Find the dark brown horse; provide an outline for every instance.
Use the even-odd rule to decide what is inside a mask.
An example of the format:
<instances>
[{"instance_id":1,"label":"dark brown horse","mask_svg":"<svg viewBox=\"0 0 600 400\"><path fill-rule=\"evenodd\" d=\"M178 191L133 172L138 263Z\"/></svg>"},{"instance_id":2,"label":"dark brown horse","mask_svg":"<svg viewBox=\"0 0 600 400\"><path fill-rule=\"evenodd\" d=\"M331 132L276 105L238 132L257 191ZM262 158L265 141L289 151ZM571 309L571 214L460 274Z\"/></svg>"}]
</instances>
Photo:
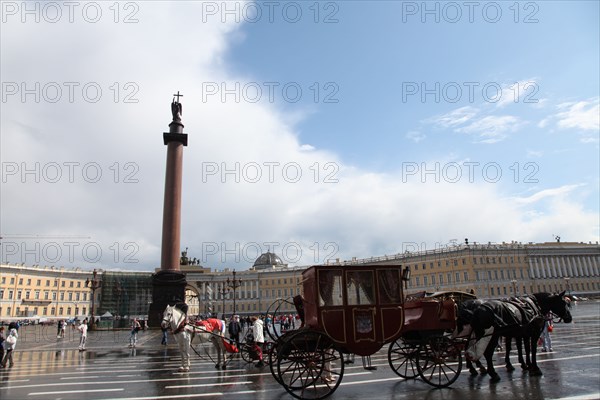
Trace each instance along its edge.
<instances>
[{"instance_id":1,"label":"dark brown horse","mask_svg":"<svg viewBox=\"0 0 600 400\"><path fill-rule=\"evenodd\" d=\"M516 300L492 300L486 301L479 305L472 311L471 324L473 330L471 343L466 356L472 360L478 360L483 354L487 362L487 371L490 375L492 383L500 380L499 376L495 371L492 360L500 336L507 336L507 354L505 359L509 361L510 343L512 337L523 340L526 354L526 361L521 364L526 365L531 375L542 375L541 371L537 365L537 343L543 328L543 315L551 311L565 322L570 323L572 319L563 292L556 295L545 293L537 293L532 296L523 296Z\"/></svg>"}]
</instances>

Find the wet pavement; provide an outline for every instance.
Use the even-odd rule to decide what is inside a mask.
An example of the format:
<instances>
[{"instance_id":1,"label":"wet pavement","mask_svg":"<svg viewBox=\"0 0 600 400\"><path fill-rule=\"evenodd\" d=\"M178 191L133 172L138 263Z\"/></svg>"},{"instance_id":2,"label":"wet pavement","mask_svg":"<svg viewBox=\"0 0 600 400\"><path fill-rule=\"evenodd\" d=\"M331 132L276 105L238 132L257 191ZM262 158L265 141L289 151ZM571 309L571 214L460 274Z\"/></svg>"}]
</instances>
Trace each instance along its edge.
<instances>
[{"instance_id":1,"label":"wet pavement","mask_svg":"<svg viewBox=\"0 0 600 400\"><path fill-rule=\"evenodd\" d=\"M79 333L69 328L64 339L56 339L56 327L27 326L21 328L12 368L0 369L0 399L177 399L196 398L293 399L273 378L268 367L257 368L237 357L231 361L225 371L216 370L213 363L204 356L192 355L192 366L189 373L177 373L180 358L172 336L168 346L160 345L161 333L158 329L140 332L137 348L129 348L129 331L90 331L86 352L78 352ZM387 362L387 345L372 357L373 364L379 368L375 371L366 371L359 365L347 365L340 386L330 399L438 399L442 400L497 399L568 399L573 400L600 399L600 301L590 301L576 304L572 309L574 324L556 324L552 335L554 353L539 353L538 361L544 375L540 377L531 377L519 370L509 374L501 365L503 354L497 353L495 363L501 378L500 383L490 384L488 376L471 377L465 369L451 388L435 389L418 379L406 381L394 374Z\"/></svg>"}]
</instances>

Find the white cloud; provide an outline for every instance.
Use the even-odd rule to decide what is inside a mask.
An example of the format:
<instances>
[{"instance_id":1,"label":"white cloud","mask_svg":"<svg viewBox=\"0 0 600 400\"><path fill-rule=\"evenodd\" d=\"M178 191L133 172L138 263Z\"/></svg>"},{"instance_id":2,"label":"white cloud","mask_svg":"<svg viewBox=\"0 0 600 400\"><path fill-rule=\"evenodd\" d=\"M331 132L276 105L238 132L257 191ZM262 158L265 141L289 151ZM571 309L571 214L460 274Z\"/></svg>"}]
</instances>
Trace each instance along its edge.
<instances>
[{"instance_id":1,"label":"white cloud","mask_svg":"<svg viewBox=\"0 0 600 400\"><path fill-rule=\"evenodd\" d=\"M405 136L406 138L415 142L416 143L418 143L426 138L426 135L420 132L416 131L409 131Z\"/></svg>"},{"instance_id":2,"label":"white cloud","mask_svg":"<svg viewBox=\"0 0 600 400\"><path fill-rule=\"evenodd\" d=\"M466 123L470 121L479 113L479 109L470 106L466 106L454 110L448 113L438 116L432 118L425 121L428 122L433 123L444 128L452 128Z\"/></svg>"},{"instance_id":3,"label":"white cloud","mask_svg":"<svg viewBox=\"0 0 600 400\"><path fill-rule=\"evenodd\" d=\"M574 103L563 103L558 106L558 110L562 110L557 114L558 122L558 127L565 129L574 128L586 130L600 131L600 102L598 98L593 99L593 100L581 101Z\"/></svg>"},{"instance_id":4,"label":"white cloud","mask_svg":"<svg viewBox=\"0 0 600 400\"><path fill-rule=\"evenodd\" d=\"M90 25L2 25L2 82L96 82L103 88L102 100L93 104L78 97L75 102L21 101L19 96L4 103L1 119L3 168L18 168L2 185L2 233L40 234L55 237L38 243L41 264L69 265L148 270L159 266L166 148L161 134L169 128L171 95L179 89L183 94L183 121L190 140L183 154L182 247L189 247L190 255L210 267L235 266L248 268L256 249L267 251L267 241L291 264L311 264L330 258L366 257L401 251L404 243L433 243L453 237L470 237L477 241L542 240L549 226L558 226L553 232L577 231L576 240L598 240L598 232L590 230L589 221L599 216L579 209L575 189L563 194L574 200L567 209L574 214L566 218L562 209L549 208L533 222L529 203L506 198L502 184L491 184L478 178L471 184L465 175L459 183L433 182L430 175L406 182L400 173L376 173L342 162L343 156L300 141L295 123L311 114L299 112L290 117L268 103L221 102L219 95L206 99L203 83L225 83L229 87L247 79L229 71L225 62L230 38L239 36L236 25L198 22L200 10L194 2L178 2L176 7L170 3L141 3L140 23L126 26L109 23ZM511 116L480 116L477 108L464 107L436 118L436 124L492 142L517 129L523 122ZM2 242L15 242L18 248L9 261L39 263L22 251L35 247L35 239L25 244L13 237ZM64 256L52 263L42 249L51 242L58 243ZM81 235L71 262L63 235ZM125 103L122 96L133 93L124 84L135 83L137 103ZM102 261L92 262L93 254L82 253L84 248L102 250ZM51 182L56 164L62 175L57 183ZM118 103L113 102L115 81L120 89ZM418 141L424 134L408 132L407 138ZM3 246L3 258L11 252ZM300 247L300 258L292 253ZM95 183L97 168L102 174ZM24 167L35 172L23 174Z\"/></svg>"}]
</instances>

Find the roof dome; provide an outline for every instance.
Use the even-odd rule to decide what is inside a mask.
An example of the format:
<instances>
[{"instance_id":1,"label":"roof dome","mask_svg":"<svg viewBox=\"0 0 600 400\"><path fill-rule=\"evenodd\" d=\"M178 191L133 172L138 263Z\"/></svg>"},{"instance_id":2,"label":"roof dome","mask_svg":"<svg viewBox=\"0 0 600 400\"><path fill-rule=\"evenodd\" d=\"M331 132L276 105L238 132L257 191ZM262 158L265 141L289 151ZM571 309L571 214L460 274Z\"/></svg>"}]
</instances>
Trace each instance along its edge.
<instances>
[{"instance_id":1,"label":"roof dome","mask_svg":"<svg viewBox=\"0 0 600 400\"><path fill-rule=\"evenodd\" d=\"M253 269L264 269L269 268L284 267L288 265L284 263L279 256L271 252L267 252L260 255L256 260L253 265Z\"/></svg>"}]
</instances>

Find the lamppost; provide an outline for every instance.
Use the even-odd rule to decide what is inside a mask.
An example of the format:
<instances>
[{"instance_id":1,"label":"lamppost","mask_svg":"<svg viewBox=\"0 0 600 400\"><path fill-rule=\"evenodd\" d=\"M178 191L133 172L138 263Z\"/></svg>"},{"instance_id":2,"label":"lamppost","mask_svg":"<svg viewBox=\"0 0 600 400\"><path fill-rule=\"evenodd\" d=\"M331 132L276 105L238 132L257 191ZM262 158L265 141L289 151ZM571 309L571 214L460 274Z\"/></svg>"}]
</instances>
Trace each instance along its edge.
<instances>
[{"instance_id":1,"label":"lamppost","mask_svg":"<svg viewBox=\"0 0 600 400\"><path fill-rule=\"evenodd\" d=\"M239 279L236 280L236 272L234 269L233 274L233 278L231 281L228 277L226 283L228 288L232 289L233 291L233 312L232 316L236 314L236 298L237 290L241 285L242 281L243 280Z\"/></svg>"},{"instance_id":2,"label":"lamppost","mask_svg":"<svg viewBox=\"0 0 600 400\"><path fill-rule=\"evenodd\" d=\"M570 296L571 292L570 294L570 282L569 284L570 278L568 277L563 278L565 279L566 287L567 294Z\"/></svg>"},{"instance_id":3,"label":"lamppost","mask_svg":"<svg viewBox=\"0 0 600 400\"><path fill-rule=\"evenodd\" d=\"M91 326L90 324L91 329L94 329L95 323L94 315L95 297L95 292L99 287L100 289L102 281L97 276L97 271L98 270L94 269L92 275L92 279L87 278L85 283L86 287L90 288L92 292L91 316Z\"/></svg>"},{"instance_id":4,"label":"lamppost","mask_svg":"<svg viewBox=\"0 0 600 400\"><path fill-rule=\"evenodd\" d=\"M225 296L230 290L229 288L225 286L225 283L223 283L219 288L217 291L222 297L222 316L224 316L225 312Z\"/></svg>"},{"instance_id":5,"label":"lamppost","mask_svg":"<svg viewBox=\"0 0 600 400\"><path fill-rule=\"evenodd\" d=\"M513 295L516 296L517 296L517 287L516 289L517 280L513 279L512 281L511 279L511 282L513 290Z\"/></svg>"}]
</instances>

